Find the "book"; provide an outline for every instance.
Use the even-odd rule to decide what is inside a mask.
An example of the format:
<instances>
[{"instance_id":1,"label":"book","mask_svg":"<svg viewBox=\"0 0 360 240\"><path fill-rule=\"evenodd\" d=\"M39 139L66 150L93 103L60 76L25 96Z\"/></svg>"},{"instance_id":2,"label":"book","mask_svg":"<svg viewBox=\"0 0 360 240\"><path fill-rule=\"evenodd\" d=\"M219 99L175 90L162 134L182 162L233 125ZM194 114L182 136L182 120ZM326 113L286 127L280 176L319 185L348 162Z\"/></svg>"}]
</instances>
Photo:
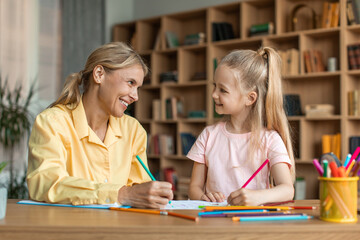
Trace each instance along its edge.
<instances>
[{"instance_id":1,"label":"book","mask_svg":"<svg viewBox=\"0 0 360 240\"><path fill-rule=\"evenodd\" d=\"M339 15L340 9L339 2L334 2L332 3L331 4L331 8L332 14L331 18L330 27L338 27L339 23Z\"/></svg>"},{"instance_id":2,"label":"book","mask_svg":"<svg viewBox=\"0 0 360 240\"><path fill-rule=\"evenodd\" d=\"M351 116L359 116L359 92L357 90L353 90L348 92L348 115Z\"/></svg>"},{"instance_id":3,"label":"book","mask_svg":"<svg viewBox=\"0 0 360 240\"><path fill-rule=\"evenodd\" d=\"M212 41L219 41L231 39L235 38L235 37L232 25L230 23L224 22L213 22L212 25Z\"/></svg>"},{"instance_id":4,"label":"book","mask_svg":"<svg viewBox=\"0 0 360 240\"><path fill-rule=\"evenodd\" d=\"M161 100L159 99L154 99L152 102L152 116L153 120L161 120Z\"/></svg>"},{"instance_id":5,"label":"book","mask_svg":"<svg viewBox=\"0 0 360 240\"><path fill-rule=\"evenodd\" d=\"M347 0L346 7L346 13L347 17L348 25L355 25L356 23L355 15L352 3L352 0Z\"/></svg>"},{"instance_id":6,"label":"book","mask_svg":"<svg viewBox=\"0 0 360 240\"><path fill-rule=\"evenodd\" d=\"M355 152L356 148L360 146L360 136L350 136L349 139L349 153L352 154Z\"/></svg>"},{"instance_id":7,"label":"book","mask_svg":"<svg viewBox=\"0 0 360 240\"><path fill-rule=\"evenodd\" d=\"M175 191L177 190L176 185L177 187L177 179L176 172L173 167L169 167L164 169L164 180L172 184L172 190Z\"/></svg>"},{"instance_id":8,"label":"book","mask_svg":"<svg viewBox=\"0 0 360 240\"><path fill-rule=\"evenodd\" d=\"M257 24L251 25L251 26L249 30L249 36L255 36L264 35L273 34L274 32L274 26L273 22L268 22L266 23L261 24Z\"/></svg>"},{"instance_id":9,"label":"book","mask_svg":"<svg viewBox=\"0 0 360 240\"><path fill-rule=\"evenodd\" d=\"M359 24L360 22L360 0L351 0L352 7L356 23L357 24Z\"/></svg>"},{"instance_id":10,"label":"book","mask_svg":"<svg viewBox=\"0 0 360 240\"><path fill-rule=\"evenodd\" d=\"M190 150L192 146L195 142L196 141L196 137L190 133L185 132L181 132L183 133L180 133L181 142L182 150L183 155L187 155L187 154Z\"/></svg>"},{"instance_id":11,"label":"book","mask_svg":"<svg viewBox=\"0 0 360 240\"><path fill-rule=\"evenodd\" d=\"M305 69L307 73L309 73L313 72L312 67L311 61L310 54L309 50L304 50L303 53L305 65Z\"/></svg>"},{"instance_id":12,"label":"book","mask_svg":"<svg viewBox=\"0 0 360 240\"><path fill-rule=\"evenodd\" d=\"M201 32L193 34L189 34L185 36L184 45L191 45L205 43L205 33Z\"/></svg>"},{"instance_id":13,"label":"book","mask_svg":"<svg viewBox=\"0 0 360 240\"><path fill-rule=\"evenodd\" d=\"M170 31L166 31L165 34L167 42L167 44L168 48L172 48L177 47L179 46L179 42L178 37L175 33Z\"/></svg>"},{"instance_id":14,"label":"book","mask_svg":"<svg viewBox=\"0 0 360 240\"><path fill-rule=\"evenodd\" d=\"M356 48L357 48L355 44L351 44L347 46L348 63L348 66L349 70L353 70L358 69L357 59L356 54Z\"/></svg>"}]
</instances>

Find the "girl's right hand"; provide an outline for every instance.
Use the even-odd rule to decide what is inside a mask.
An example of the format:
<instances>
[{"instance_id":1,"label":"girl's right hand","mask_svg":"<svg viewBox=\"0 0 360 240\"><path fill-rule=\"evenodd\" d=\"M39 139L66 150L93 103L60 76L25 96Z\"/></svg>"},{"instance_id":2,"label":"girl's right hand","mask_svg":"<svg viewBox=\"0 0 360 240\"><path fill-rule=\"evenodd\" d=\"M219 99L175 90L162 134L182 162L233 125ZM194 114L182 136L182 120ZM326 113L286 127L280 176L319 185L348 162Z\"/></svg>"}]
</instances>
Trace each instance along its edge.
<instances>
[{"instance_id":1,"label":"girl's right hand","mask_svg":"<svg viewBox=\"0 0 360 240\"><path fill-rule=\"evenodd\" d=\"M136 184L132 186L124 186L119 190L118 195L118 200L120 204L125 205L129 205L134 207L143 208L164 208L173 198L172 185L168 182L154 181L150 181L152 182L148 182L140 184Z\"/></svg>"},{"instance_id":2,"label":"girl's right hand","mask_svg":"<svg viewBox=\"0 0 360 240\"><path fill-rule=\"evenodd\" d=\"M222 202L226 200L224 194L220 192L216 192L214 193L207 193L202 195L200 200L211 202Z\"/></svg>"}]
</instances>

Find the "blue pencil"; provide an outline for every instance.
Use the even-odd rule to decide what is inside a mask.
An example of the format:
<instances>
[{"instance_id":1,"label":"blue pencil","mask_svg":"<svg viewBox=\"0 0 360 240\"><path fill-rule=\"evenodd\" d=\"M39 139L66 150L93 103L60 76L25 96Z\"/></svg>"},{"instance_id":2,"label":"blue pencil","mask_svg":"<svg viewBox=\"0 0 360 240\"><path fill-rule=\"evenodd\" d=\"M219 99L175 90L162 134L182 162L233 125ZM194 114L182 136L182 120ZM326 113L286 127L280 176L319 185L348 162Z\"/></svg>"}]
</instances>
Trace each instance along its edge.
<instances>
[{"instance_id":1,"label":"blue pencil","mask_svg":"<svg viewBox=\"0 0 360 240\"><path fill-rule=\"evenodd\" d=\"M232 213L254 213L265 212L267 211L262 209L259 209L255 210L240 210L224 211L216 211L200 212L199 211L198 216L209 215L227 214Z\"/></svg>"},{"instance_id":2,"label":"blue pencil","mask_svg":"<svg viewBox=\"0 0 360 240\"><path fill-rule=\"evenodd\" d=\"M157 181L156 180L154 177L145 165L141 159L137 154L136 156L137 160L138 160L144 169L148 174L153 181Z\"/></svg>"},{"instance_id":3,"label":"blue pencil","mask_svg":"<svg viewBox=\"0 0 360 240\"><path fill-rule=\"evenodd\" d=\"M285 215L281 215L279 216L269 216L251 217L233 217L232 220L235 221L245 222L260 221L278 221L295 220L307 220L312 218L312 216L302 215L288 215L290 216Z\"/></svg>"}]
</instances>

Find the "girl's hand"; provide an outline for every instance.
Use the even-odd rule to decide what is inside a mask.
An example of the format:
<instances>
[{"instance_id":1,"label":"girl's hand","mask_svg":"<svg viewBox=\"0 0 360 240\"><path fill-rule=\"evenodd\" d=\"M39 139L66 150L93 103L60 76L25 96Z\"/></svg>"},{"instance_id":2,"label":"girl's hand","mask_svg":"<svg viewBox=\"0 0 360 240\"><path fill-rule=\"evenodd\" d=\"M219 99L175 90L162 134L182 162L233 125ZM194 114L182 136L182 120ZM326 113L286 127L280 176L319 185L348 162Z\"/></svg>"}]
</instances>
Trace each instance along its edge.
<instances>
[{"instance_id":1,"label":"girl's hand","mask_svg":"<svg viewBox=\"0 0 360 240\"><path fill-rule=\"evenodd\" d=\"M118 193L118 200L120 204L125 205L129 205L134 207L145 208L164 208L168 204L169 200L173 199L172 185L168 182L154 181L144 183L140 184L137 184L129 187L125 186L120 189Z\"/></svg>"},{"instance_id":2,"label":"girl's hand","mask_svg":"<svg viewBox=\"0 0 360 240\"><path fill-rule=\"evenodd\" d=\"M227 200L230 205L245 206L256 206L261 204L261 195L259 191L255 190L246 189L242 188L235 191L230 194Z\"/></svg>"},{"instance_id":3,"label":"girl's hand","mask_svg":"<svg viewBox=\"0 0 360 240\"><path fill-rule=\"evenodd\" d=\"M211 202L221 202L225 201L225 197L223 193L219 192L214 192L216 193L207 193L202 195L200 200Z\"/></svg>"}]
</instances>

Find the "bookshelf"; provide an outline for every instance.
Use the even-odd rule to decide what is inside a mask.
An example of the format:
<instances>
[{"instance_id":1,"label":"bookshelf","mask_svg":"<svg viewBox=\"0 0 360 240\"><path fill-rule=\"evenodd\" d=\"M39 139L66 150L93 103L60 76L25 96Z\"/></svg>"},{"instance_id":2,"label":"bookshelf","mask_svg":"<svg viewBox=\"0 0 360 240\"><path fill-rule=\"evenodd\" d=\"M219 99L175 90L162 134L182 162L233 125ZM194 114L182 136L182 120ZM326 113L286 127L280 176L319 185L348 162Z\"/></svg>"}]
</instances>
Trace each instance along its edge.
<instances>
[{"instance_id":1,"label":"bookshelf","mask_svg":"<svg viewBox=\"0 0 360 240\"><path fill-rule=\"evenodd\" d=\"M284 94L299 94L303 112L306 104L330 104L334 106L334 115L325 117L288 116L292 132L298 177L304 177L306 181L306 198L318 198L318 175L312 164L312 159L321 157L321 135L341 133L341 159L345 159L349 146L349 136L360 135L360 116L348 116L348 91L356 89L360 90L360 70L348 70L347 45L360 43L360 24L348 25L346 14L346 0L334 1L340 3L339 26L326 28L322 27L322 17L324 0L303 1L299 0L255 0L237 2L177 13L115 25L113 29L113 40L132 43L135 48L144 58L151 69L149 80L140 90L140 97L135 106L135 117L143 124L149 135L165 134L172 135L176 153L169 155L148 153L150 168L160 179L164 179L163 169L173 168L181 182L186 182L191 175L192 161L186 159L182 149L180 133L187 132L197 136L204 127L217 121L211 96L214 67L214 58L218 61L233 49L257 49L261 46L271 46L281 51L296 49L299 53L299 73L283 76ZM322 51L322 59L325 66L325 71L306 72L303 51L314 49ZM231 24L234 38L225 40L213 41L214 35L213 22L225 22ZM182 99L183 115L171 120L166 117L166 100L172 97ZM252 25L273 22L275 30L273 34L249 37L249 30ZM185 36L200 32L205 33L205 42L193 45L183 45ZM161 82L160 73L176 71L178 75L177 82ZM174 32L180 42L178 47L168 48L166 32ZM152 100L161 100L161 119L153 119ZM300 4L306 4L307 7L296 12L298 20L295 30L292 30L291 11ZM337 70L330 72L326 70L327 60L331 57L336 57L338 65ZM188 117L192 111L206 113L206 117ZM187 197L184 190L175 191L176 198L182 199ZM315 12L316 28L313 28L312 13L307 12L310 8ZM194 76L200 72L205 77L195 80Z\"/></svg>"}]
</instances>

